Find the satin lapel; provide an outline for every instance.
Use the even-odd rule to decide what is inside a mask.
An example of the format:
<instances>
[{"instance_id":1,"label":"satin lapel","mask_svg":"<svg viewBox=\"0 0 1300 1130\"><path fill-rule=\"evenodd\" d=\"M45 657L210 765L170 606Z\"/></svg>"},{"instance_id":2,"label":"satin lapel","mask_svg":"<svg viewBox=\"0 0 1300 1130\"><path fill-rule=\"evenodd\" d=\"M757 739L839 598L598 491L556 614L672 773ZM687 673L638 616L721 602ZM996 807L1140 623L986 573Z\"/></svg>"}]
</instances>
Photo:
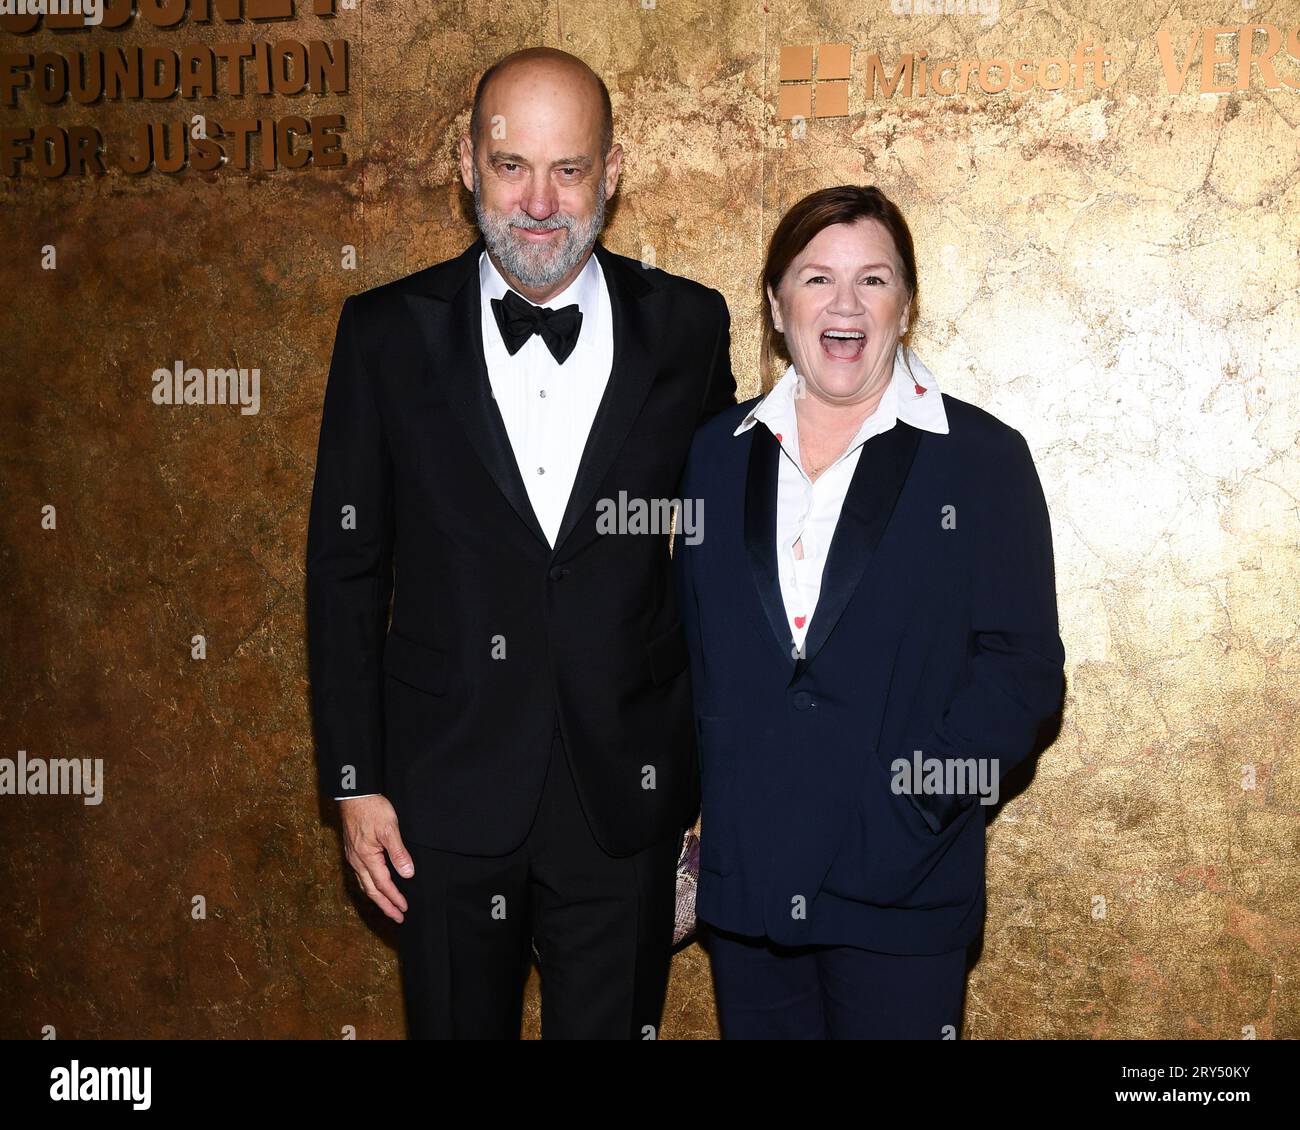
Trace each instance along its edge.
<instances>
[{"instance_id":1,"label":"satin lapel","mask_svg":"<svg viewBox=\"0 0 1300 1130\"><path fill-rule=\"evenodd\" d=\"M642 299L654 289L647 269L635 267L608 252L598 240L594 252L601 266L610 298L613 339L613 362L607 385L593 421L556 540L557 554L573 531L619 451L644 402L655 377L655 361L662 353L662 339L671 327L653 325Z\"/></svg>"},{"instance_id":2,"label":"satin lapel","mask_svg":"<svg viewBox=\"0 0 1300 1130\"><path fill-rule=\"evenodd\" d=\"M793 669L793 638L788 626L781 592L776 559L776 534L777 500L780 445L766 424L758 422L749 431L751 439L745 491L744 540L752 577L761 603L777 644Z\"/></svg>"},{"instance_id":3,"label":"satin lapel","mask_svg":"<svg viewBox=\"0 0 1300 1130\"><path fill-rule=\"evenodd\" d=\"M805 642L804 652L796 665L793 678L798 679L826 641L864 577L895 508L919 444L920 430L899 419L891 429L866 441L863 446L831 542L818 599Z\"/></svg>"},{"instance_id":4,"label":"satin lapel","mask_svg":"<svg viewBox=\"0 0 1300 1130\"><path fill-rule=\"evenodd\" d=\"M482 334L478 261L484 245L481 238L461 255L457 271L442 296L408 293L407 299L424 336L436 382L477 455L507 500L534 535L549 549L549 544L531 506L505 426L492 391L484 356Z\"/></svg>"}]
</instances>

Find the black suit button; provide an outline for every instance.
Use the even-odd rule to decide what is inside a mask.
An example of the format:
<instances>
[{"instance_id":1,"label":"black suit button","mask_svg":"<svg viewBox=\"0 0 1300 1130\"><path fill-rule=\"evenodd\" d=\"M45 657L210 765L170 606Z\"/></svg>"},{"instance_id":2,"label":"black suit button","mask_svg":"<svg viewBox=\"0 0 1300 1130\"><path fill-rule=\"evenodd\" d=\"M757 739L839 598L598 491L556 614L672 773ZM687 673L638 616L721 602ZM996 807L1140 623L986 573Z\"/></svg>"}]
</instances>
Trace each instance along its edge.
<instances>
[{"instance_id":1,"label":"black suit button","mask_svg":"<svg viewBox=\"0 0 1300 1130\"><path fill-rule=\"evenodd\" d=\"M812 697L807 691L798 691L793 696L793 704L797 710L806 710L814 705Z\"/></svg>"},{"instance_id":2,"label":"black suit button","mask_svg":"<svg viewBox=\"0 0 1300 1130\"><path fill-rule=\"evenodd\" d=\"M564 576L568 575L570 571L568 567L554 566L549 571L550 580L557 581L561 580Z\"/></svg>"}]
</instances>

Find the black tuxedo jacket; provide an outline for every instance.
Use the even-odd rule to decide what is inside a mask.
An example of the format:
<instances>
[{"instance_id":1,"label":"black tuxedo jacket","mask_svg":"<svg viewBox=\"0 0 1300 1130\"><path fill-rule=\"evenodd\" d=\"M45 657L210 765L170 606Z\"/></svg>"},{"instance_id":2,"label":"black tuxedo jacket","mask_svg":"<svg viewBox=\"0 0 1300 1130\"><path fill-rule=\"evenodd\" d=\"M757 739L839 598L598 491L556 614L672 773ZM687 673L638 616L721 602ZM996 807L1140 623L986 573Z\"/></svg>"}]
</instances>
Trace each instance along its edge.
<instances>
[{"instance_id":1,"label":"black tuxedo jacket","mask_svg":"<svg viewBox=\"0 0 1300 1130\"><path fill-rule=\"evenodd\" d=\"M394 804L404 840L470 854L504 854L523 842L541 793L557 719L591 830L605 851L627 855L690 826L698 810L698 768L687 653L670 574L667 533L598 533L600 499L674 499L693 432L701 421L734 402L727 305L720 292L595 246L612 304L614 360L553 551L538 525L491 389L483 352L478 264L482 238L460 256L347 299L340 315L324 403L307 539L306 590L311 693L321 790L328 798L382 791Z\"/></svg>"}]
</instances>

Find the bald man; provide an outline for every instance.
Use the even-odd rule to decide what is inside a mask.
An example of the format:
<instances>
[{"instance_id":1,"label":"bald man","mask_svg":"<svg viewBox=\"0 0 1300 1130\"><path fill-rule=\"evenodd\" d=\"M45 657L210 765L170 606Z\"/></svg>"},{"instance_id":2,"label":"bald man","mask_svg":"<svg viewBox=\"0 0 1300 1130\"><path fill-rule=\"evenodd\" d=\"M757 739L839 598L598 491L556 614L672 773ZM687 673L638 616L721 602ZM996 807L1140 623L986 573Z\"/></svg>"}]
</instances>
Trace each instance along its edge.
<instances>
[{"instance_id":1,"label":"bald man","mask_svg":"<svg viewBox=\"0 0 1300 1130\"><path fill-rule=\"evenodd\" d=\"M552 49L531 49L506 56L482 75L459 152L461 178L473 195L480 237L459 256L346 300L341 311L324 402L307 544L308 644L321 790L339 803L346 857L365 893L400 926L401 965L410 1034L417 1038L519 1038L523 986L535 946L541 972L543 1038L656 1038L670 964L678 849L699 808L698 768L687 651L669 573L667 517L693 433L701 421L734 402L727 305L718 291L608 251L598 239L622 167L606 85L577 57ZM701 536L701 514L688 503L678 509L678 535Z\"/></svg>"}]
</instances>

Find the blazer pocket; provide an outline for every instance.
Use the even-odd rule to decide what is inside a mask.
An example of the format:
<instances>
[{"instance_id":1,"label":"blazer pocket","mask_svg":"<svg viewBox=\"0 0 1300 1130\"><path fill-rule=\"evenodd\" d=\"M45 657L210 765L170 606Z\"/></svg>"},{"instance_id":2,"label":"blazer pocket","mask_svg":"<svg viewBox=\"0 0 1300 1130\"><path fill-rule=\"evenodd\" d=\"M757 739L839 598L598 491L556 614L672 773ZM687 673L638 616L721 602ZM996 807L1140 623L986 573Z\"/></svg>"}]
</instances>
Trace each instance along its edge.
<instances>
[{"instance_id":1,"label":"blazer pocket","mask_svg":"<svg viewBox=\"0 0 1300 1130\"><path fill-rule=\"evenodd\" d=\"M911 788L902 790L902 796L910 810L909 819L918 820L928 834L937 837L943 835L974 803L977 798L967 794L932 793L925 790L922 782L910 781ZM894 786L895 777L891 767L888 772L890 792L899 792ZM912 758L907 756L904 760L911 764Z\"/></svg>"},{"instance_id":2,"label":"blazer pocket","mask_svg":"<svg viewBox=\"0 0 1300 1130\"><path fill-rule=\"evenodd\" d=\"M416 689L435 695L442 695L446 688L448 661L445 651L426 646L398 633L390 631L386 640L382 666L388 675Z\"/></svg>"},{"instance_id":3,"label":"blazer pocket","mask_svg":"<svg viewBox=\"0 0 1300 1130\"><path fill-rule=\"evenodd\" d=\"M656 684L661 684L675 677L685 668L689 660L684 631L680 622L675 620L672 627L666 632L650 641L646 647L652 681Z\"/></svg>"},{"instance_id":4,"label":"blazer pocket","mask_svg":"<svg viewBox=\"0 0 1300 1130\"><path fill-rule=\"evenodd\" d=\"M971 805L969 798L954 797L942 794L934 794L910 792L905 795L913 808L925 823L929 831L937 836L945 832Z\"/></svg>"}]
</instances>

